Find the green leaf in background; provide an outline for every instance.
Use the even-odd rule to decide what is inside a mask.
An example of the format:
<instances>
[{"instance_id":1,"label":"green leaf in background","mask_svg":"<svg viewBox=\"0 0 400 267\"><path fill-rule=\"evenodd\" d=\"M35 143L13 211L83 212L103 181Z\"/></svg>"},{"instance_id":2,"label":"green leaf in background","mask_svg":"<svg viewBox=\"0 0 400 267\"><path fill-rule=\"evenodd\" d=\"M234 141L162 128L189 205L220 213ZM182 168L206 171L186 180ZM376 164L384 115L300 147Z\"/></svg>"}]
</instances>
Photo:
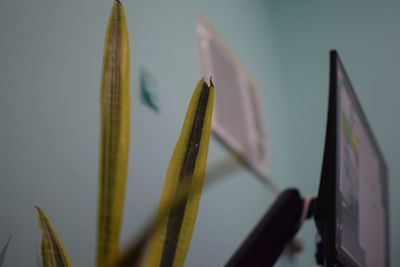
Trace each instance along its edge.
<instances>
[{"instance_id":1,"label":"green leaf in background","mask_svg":"<svg viewBox=\"0 0 400 267\"><path fill-rule=\"evenodd\" d=\"M72 267L72 265L68 255L62 244L62 243L56 232L54 227L51 222L47 216L41 208L36 206L37 211L38 215L38 220L40 228L42 232L42 261L43 267Z\"/></svg>"},{"instance_id":2,"label":"green leaf in background","mask_svg":"<svg viewBox=\"0 0 400 267\"><path fill-rule=\"evenodd\" d=\"M8 247L12 238L11 235L2 249L0 253L0 267L2 267L5 260L6 255Z\"/></svg>"},{"instance_id":3,"label":"green leaf in background","mask_svg":"<svg viewBox=\"0 0 400 267\"><path fill-rule=\"evenodd\" d=\"M154 111L158 113L160 112L159 103L157 95L158 90L157 89L157 83L154 77L145 68L141 68L140 73L140 88L141 102L150 108Z\"/></svg>"},{"instance_id":4,"label":"green leaf in background","mask_svg":"<svg viewBox=\"0 0 400 267\"><path fill-rule=\"evenodd\" d=\"M129 63L129 45L127 25L123 6L119 0L115 0L111 12L107 27L104 48L101 89L101 127L99 169L98 225L97 246L97 266L101 267L103 266L108 267L118 258L119 252L119 241L123 210L127 169L129 142L130 114Z\"/></svg>"}]
</instances>

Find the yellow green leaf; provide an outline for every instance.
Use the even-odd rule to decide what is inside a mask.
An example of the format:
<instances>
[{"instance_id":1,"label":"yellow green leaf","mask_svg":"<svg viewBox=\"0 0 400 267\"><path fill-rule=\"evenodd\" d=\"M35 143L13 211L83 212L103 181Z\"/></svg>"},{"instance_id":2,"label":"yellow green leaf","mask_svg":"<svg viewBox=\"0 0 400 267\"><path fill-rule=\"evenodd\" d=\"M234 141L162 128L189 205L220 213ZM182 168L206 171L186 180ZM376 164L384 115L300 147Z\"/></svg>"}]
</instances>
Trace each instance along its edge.
<instances>
[{"instance_id":1,"label":"yellow green leaf","mask_svg":"<svg viewBox=\"0 0 400 267\"><path fill-rule=\"evenodd\" d=\"M65 250L60 239L57 234L54 227L48 217L40 207L36 207L38 215L38 220L40 228L42 232L42 263L44 267L68 267L73 266L66 251Z\"/></svg>"},{"instance_id":2,"label":"yellow green leaf","mask_svg":"<svg viewBox=\"0 0 400 267\"><path fill-rule=\"evenodd\" d=\"M213 107L214 93L213 85L209 86L202 79L197 85L190 102L179 138L172 156L165 180L164 187L161 196L155 227L151 235L147 257L146 266L150 267L161 266L172 266L176 267L183 266L190 242L196 218L205 174L209 140L211 129L211 120ZM187 190L187 194L183 193L184 197L182 198L182 192ZM164 203L173 203L171 205Z\"/></svg>"},{"instance_id":3,"label":"yellow green leaf","mask_svg":"<svg viewBox=\"0 0 400 267\"><path fill-rule=\"evenodd\" d=\"M119 252L119 238L122 219L126 180L129 142L130 110L129 67L129 47L128 34L125 15L123 7L119 0L115 0L111 12L107 28L105 40L103 62L101 89L101 127L99 169L99 188L97 254L97 266L110 266L118 256Z\"/></svg>"}]
</instances>

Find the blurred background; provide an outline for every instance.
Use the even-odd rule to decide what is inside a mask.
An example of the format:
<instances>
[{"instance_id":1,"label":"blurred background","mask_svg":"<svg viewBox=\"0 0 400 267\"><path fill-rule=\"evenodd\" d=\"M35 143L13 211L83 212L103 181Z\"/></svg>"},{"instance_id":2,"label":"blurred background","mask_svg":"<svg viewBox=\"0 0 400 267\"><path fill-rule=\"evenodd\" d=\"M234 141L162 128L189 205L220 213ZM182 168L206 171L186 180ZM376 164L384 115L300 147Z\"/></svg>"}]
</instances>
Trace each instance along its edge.
<instances>
[{"instance_id":1,"label":"blurred background","mask_svg":"<svg viewBox=\"0 0 400 267\"><path fill-rule=\"evenodd\" d=\"M325 134L328 88L329 49L338 49L389 167L391 265L400 266L398 250L400 246L400 214L395 205L400 201L396 191L400 186L400 165L397 161L400 156L400 127L397 109L400 96L399 84L400 40L400 3L368 3L364 1L338 2L310 1L223 0L217 1L158 1L131 0L123 1L127 18L131 45L131 145L122 238L123 245L133 239L157 208L166 170L177 139L191 93L202 73L196 31L196 17L198 13L204 14L229 45L255 79L261 91L265 114L270 174L280 188L297 187L303 195L317 195ZM4 266L34 266L36 262L35 248L40 249L40 234L33 205L42 206L51 218L75 266L94 266L96 232L99 128L99 92L104 35L112 1L11 0L0 3L0 248L12 236ZM269 207L273 198L269 190L246 169L239 169L205 188L192 241L185 266L223 266ZM276 266L316 266L314 258L316 229L313 221L308 221L297 236L304 244L304 251L293 259L283 257ZM139 77L141 69L145 69L156 82L160 111L156 113L140 102ZM210 143L208 167L229 158L229 153L213 138Z\"/></svg>"}]
</instances>

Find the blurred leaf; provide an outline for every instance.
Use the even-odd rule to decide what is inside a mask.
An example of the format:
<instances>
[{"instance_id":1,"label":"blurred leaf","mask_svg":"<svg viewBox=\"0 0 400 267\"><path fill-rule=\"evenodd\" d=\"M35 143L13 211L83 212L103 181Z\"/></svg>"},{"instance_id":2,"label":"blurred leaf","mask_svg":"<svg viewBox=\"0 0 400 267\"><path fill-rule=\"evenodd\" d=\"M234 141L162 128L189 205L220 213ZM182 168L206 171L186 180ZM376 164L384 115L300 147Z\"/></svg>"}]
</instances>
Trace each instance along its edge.
<instances>
[{"instance_id":1,"label":"blurred leaf","mask_svg":"<svg viewBox=\"0 0 400 267\"><path fill-rule=\"evenodd\" d=\"M141 266L143 260L144 252L146 244L151 232L152 227L148 227L143 231L142 231L140 236L136 239L134 243L129 246L127 250L123 253L113 266L114 267L137 267Z\"/></svg>"},{"instance_id":2,"label":"blurred leaf","mask_svg":"<svg viewBox=\"0 0 400 267\"><path fill-rule=\"evenodd\" d=\"M69 257L62 244L51 222L47 216L41 208L36 206L38 214L38 220L40 228L42 232L42 262L44 267L68 267L72 266Z\"/></svg>"},{"instance_id":3,"label":"blurred leaf","mask_svg":"<svg viewBox=\"0 0 400 267\"><path fill-rule=\"evenodd\" d=\"M125 15L123 7L119 0L115 0L111 12L106 32L103 61L101 89L101 135L99 169L99 191L98 216L97 266L108 266L117 259L119 251L119 237L122 218L126 179L129 142L130 105L129 78L129 47L128 34Z\"/></svg>"},{"instance_id":4,"label":"blurred leaf","mask_svg":"<svg viewBox=\"0 0 400 267\"><path fill-rule=\"evenodd\" d=\"M198 187L191 191L191 185L190 181L186 180L180 184L181 188L174 198L171 198L164 202L160 203L159 211L156 217L160 218L157 222L155 218L154 218L147 223L145 228L141 231L139 237L135 238L133 243L131 243L113 267L136 267L141 266L143 258L143 253L146 245L153 231L159 229L168 218L169 212L173 209L175 209L182 203L187 199L189 193L193 194L193 193L197 192L201 193L202 188Z\"/></svg>"},{"instance_id":5,"label":"blurred leaf","mask_svg":"<svg viewBox=\"0 0 400 267\"><path fill-rule=\"evenodd\" d=\"M157 266L173 266L178 267L183 265L189 246L195 222L204 179L208 149L209 140L211 129L211 120L213 108L214 90L212 82L210 88L203 79L197 85L190 102L183 125L181 133L172 156L165 180L164 186L157 215L156 224L151 236L147 258L146 265L150 267ZM181 198L182 195L186 197Z\"/></svg>"},{"instance_id":6,"label":"blurred leaf","mask_svg":"<svg viewBox=\"0 0 400 267\"><path fill-rule=\"evenodd\" d=\"M140 88L141 102L143 103L149 107L154 111L158 113L159 112L160 112L159 104L157 96L157 83L155 79L146 69L142 68L141 67L140 76Z\"/></svg>"},{"instance_id":7,"label":"blurred leaf","mask_svg":"<svg viewBox=\"0 0 400 267\"><path fill-rule=\"evenodd\" d=\"M8 247L10 242L12 238L11 235L8 240L2 249L0 253L0 267L2 267L5 259Z\"/></svg>"}]
</instances>

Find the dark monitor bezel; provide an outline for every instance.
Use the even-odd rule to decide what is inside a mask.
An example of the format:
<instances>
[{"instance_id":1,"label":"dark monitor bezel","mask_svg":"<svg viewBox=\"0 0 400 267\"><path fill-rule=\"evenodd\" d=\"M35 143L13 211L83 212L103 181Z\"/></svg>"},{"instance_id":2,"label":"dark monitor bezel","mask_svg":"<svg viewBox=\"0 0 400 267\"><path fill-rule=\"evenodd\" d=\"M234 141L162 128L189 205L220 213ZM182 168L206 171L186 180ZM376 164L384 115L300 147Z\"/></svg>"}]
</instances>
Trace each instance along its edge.
<instances>
[{"instance_id":1,"label":"dark monitor bezel","mask_svg":"<svg viewBox=\"0 0 400 267\"><path fill-rule=\"evenodd\" d=\"M340 126L340 109L340 98L337 77L337 71L339 67L347 80L349 86L347 91L351 97L351 101L364 126L378 156L382 170L382 180L384 199L386 210L386 262L385 266L389 266L389 230L387 174L387 167L385 160L371 129L367 119L356 94L343 64L337 52L333 49L330 53L330 71L329 92L328 115L326 131L324 155L320 184L315 215L315 220L317 227L322 239L324 260L327 266L342 266L357 267L359 266L344 250L337 246L337 215L337 211L339 178L339 159L338 155L339 147L339 141L338 130Z\"/></svg>"}]
</instances>

